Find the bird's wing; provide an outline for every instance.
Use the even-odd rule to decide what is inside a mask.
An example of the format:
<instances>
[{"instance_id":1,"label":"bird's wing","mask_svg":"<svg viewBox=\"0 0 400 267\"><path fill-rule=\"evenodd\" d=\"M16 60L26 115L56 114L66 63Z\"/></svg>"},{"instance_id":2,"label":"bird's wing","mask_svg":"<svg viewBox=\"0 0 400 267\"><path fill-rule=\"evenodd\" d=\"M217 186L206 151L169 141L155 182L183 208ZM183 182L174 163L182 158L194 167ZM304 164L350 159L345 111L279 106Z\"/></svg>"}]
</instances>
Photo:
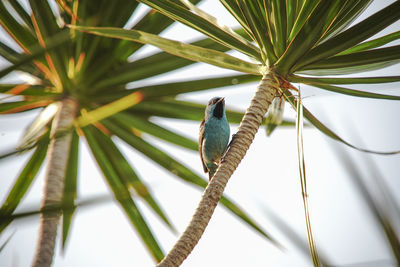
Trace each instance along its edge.
<instances>
[{"instance_id":1,"label":"bird's wing","mask_svg":"<svg viewBox=\"0 0 400 267\"><path fill-rule=\"evenodd\" d=\"M199 149L201 160L203 167L204 172L207 173L208 171L206 164L204 162L203 157L202 150L204 139L204 126L205 120L203 119L202 123L201 121L199 136Z\"/></svg>"}]
</instances>

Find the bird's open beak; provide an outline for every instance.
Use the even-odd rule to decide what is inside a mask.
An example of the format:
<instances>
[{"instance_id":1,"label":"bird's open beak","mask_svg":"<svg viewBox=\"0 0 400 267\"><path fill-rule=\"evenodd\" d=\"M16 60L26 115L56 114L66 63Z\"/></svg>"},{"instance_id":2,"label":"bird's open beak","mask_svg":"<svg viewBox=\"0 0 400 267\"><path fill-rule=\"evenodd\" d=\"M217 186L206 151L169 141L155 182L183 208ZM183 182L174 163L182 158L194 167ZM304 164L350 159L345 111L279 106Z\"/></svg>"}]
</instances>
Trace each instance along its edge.
<instances>
[{"instance_id":1,"label":"bird's open beak","mask_svg":"<svg viewBox=\"0 0 400 267\"><path fill-rule=\"evenodd\" d=\"M216 103L217 104L221 102L224 103L224 101L225 97L223 97L219 99Z\"/></svg>"}]
</instances>

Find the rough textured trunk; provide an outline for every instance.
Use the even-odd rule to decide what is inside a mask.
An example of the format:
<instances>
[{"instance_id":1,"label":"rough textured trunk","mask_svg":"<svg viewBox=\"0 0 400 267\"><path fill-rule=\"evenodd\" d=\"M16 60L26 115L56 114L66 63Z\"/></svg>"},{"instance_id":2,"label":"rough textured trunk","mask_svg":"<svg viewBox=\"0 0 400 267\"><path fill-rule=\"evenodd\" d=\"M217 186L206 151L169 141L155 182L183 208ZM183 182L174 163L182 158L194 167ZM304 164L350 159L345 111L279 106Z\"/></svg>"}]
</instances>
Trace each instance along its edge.
<instances>
[{"instance_id":1,"label":"rough textured trunk","mask_svg":"<svg viewBox=\"0 0 400 267\"><path fill-rule=\"evenodd\" d=\"M62 101L60 109L53 120L51 137L53 137L51 141L47 156L48 160L45 179L43 198L41 206L41 210L45 210L49 208L61 205L64 187L64 179L69 151L72 134L66 130L70 127L76 115L78 107L76 101L70 98L67 98ZM42 212L40 223L38 240L34 260L32 266L37 267L48 267L51 265L54 252L55 242L61 211L53 211Z\"/></svg>"},{"instance_id":2,"label":"rough textured trunk","mask_svg":"<svg viewBox=\"0 0 400 267\"><path fill-rule=\"evenodd\" d=\"M233 141L228 151L225 156L224 160L220 165L203 194L201 200L189 225L174 246L162 261L157 265L161 267L179 266L191 252L201 237L223 193L225 187L229 179L243 158L253 140L265 114L273 99L279 86L279 81L273 72L268 71L263 77L252 100L250 105L245 114Z\"/></svg>"}]
</instances>

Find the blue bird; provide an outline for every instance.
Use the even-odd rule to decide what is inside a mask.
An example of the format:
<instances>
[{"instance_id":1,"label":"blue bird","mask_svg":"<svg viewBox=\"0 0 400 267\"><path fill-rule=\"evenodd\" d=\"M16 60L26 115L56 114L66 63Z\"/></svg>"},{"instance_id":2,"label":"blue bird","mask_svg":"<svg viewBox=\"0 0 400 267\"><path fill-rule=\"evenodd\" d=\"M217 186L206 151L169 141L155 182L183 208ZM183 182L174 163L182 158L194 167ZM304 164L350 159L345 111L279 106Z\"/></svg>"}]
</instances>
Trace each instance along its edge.
<instances>
[{"instance_id":1,"label":"blue bird","mask_svg":"<svg viewBox=\"0 0 400 267\"><path fill-rule=\"evenodd\" d=\"M227 148L230 134L230 130L225 111L225 102L223 97L214 97L209 102L205 111L205 117L200 125L199 144L199 150L204 172L209 174L209 181L212 178L217 168L219 163Z\"/></svg>"}]
</instances>

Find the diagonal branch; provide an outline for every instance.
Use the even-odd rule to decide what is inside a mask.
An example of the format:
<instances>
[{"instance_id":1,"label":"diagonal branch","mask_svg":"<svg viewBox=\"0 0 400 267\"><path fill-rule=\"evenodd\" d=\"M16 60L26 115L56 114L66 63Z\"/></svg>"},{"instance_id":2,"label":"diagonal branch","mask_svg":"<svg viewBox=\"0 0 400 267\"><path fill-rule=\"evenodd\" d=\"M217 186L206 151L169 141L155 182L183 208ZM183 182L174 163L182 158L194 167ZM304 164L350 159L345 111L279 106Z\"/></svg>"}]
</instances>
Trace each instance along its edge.
<instances>
[{"instance_id":1,"label":"diagonal branch","mask_svg":"<svg viewBox=\"0 0 400 267\"><path fill-rule=\"evenodd\" d=\"M259 84L249 107L246 112L230 147L215 174L203 194L201 200L189 225L171 250L158 266L161 267L179 266L192 251L204 232L219 201L226 185L229 179L245 155L256 134L264 116L268 109L279 87L279 81L275 73L271 70L267 70Z\"/></svg>"}]
</instances>

